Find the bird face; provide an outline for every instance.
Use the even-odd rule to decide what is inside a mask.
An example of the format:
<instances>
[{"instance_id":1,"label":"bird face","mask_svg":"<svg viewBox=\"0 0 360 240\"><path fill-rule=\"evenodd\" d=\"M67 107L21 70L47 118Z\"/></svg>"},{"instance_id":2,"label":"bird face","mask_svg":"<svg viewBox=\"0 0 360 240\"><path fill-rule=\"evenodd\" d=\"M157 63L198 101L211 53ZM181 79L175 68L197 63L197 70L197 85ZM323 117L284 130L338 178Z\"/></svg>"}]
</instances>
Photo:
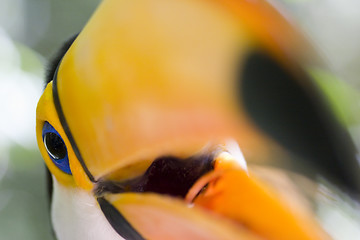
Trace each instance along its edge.
<instances>
[{"instance_id":1,"label":"bird face","mask_svg":"<svg viewBox=\"0 0 360 240\"><path fill-rule=\"evenodd\" d=\"M104 0L59 62L53 78L47 85L37 107L37 139L40 150L54 181L52 219L57 238L62 239L228 239L267 237L271 239L288 239L295 235L302 239L317 239L325 236L310 215L293 208L248 171L243 155L256 159L266 159L274 156L270 148L276 144L254 124L245 113L244 105L239 102L239 75L249 54L256 49L265 53L281 66L290 68L289 74L299 74L294 59L302 60L305 55L305 43L288 22L265 2L186 0L136 0L132 1Z\"/></svg>"}]
</instances>

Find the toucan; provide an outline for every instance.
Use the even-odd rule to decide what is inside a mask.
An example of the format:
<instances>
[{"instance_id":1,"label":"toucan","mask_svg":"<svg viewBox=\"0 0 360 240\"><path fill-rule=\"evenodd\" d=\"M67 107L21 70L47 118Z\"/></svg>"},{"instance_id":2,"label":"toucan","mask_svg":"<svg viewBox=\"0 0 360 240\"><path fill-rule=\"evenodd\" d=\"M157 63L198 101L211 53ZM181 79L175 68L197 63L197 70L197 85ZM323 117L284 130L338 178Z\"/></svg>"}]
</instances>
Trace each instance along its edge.
<instances>
[{"instance_id":1,"label":"toucan","mask_svg":"<svg viewBox=\"0 0 360 240\"><path fill-rule=\"evenodd\" d=\"M46 86L37 106L36 132L39 149L50 173L51 183L51 219L56 238L60 240L100 239L104 240L133 239L324 239L330 238L298 193L296 184L290 184L287 177L278 170L280 166L295 162L295 173L306 179L320 175L350 192L359 193L360 185L355 147L347 132L337 120L308 71L309 66L323 66L311 46L288 18L265 0L103 0L83 29L65 44L50 66L46 79ZM272 164L272 171L266 171L262 166Z\"/></svg>"}]
</instances>

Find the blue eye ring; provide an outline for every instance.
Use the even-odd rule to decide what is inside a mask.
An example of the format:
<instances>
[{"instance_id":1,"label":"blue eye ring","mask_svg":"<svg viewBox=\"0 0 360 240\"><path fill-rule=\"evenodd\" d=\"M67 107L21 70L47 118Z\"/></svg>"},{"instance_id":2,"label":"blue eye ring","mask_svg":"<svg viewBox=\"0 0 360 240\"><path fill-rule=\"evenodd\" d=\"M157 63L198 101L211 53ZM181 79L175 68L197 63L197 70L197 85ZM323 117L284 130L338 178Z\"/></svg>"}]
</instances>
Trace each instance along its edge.
<instances>
[{"instance_id":1,"label":"blue eye ring","mask_svg":"<svg viewBox=\"0 0 360 240\"><path fill-rule=\"evenodd\" d=\"M54 128L50 123L46 122L45 121L42 132L42 137L45 148L46 149L49 156L54 164L61 170L66 173L72 175L71 170L69 164L68 154L67 149L65 143L60 135Z\"/></svg>"}]
</instances>

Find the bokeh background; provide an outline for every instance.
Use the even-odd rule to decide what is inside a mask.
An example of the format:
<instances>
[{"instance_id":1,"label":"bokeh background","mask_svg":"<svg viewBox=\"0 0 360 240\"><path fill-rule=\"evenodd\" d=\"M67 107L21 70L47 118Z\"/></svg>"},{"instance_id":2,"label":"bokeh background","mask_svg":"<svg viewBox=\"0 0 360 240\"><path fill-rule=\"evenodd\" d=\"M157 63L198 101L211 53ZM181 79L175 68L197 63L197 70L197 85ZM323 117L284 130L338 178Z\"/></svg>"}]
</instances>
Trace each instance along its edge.
<instances>
[{"instance_id":1,"label":"bokeh background","mask_svg":"<svg viewBox=\"0 0 360 240\"><path fill-rule=\"evenodd\" d=\"M0 0L0 236L0 240L35 239L52 240L45 183L45 174L44 165L36 146L35 135L35 114L36 104L42 92L44 71L47 62L65 40L74 34L79 32L101 0ZM285 9L287 13L308 37L328 65L337 81L328 78L323 87L333 105L335 110L345 122L356 144L360 147L360 120L358 116L360 105L360 0L271 0L280 9ZM360 233L359 216L355 215L343 225L341 234L332 234L339 239L358 239ZM344 219L343 213L335 212L332 217Z\"/></svg>"}]
</instances>

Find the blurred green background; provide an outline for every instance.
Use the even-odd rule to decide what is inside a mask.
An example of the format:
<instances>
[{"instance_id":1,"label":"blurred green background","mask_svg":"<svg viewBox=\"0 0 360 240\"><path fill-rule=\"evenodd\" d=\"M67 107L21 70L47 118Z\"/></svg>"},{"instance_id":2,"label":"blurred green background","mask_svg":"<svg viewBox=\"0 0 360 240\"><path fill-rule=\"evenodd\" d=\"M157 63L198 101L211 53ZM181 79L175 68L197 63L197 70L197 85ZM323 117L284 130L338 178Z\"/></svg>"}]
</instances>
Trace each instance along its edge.
<instances>
[{"instance_id":1,"label":"blurred green background","mask_svg":"<svg viewBox=\"0 0 360 240\"><path fill-rule=\"evenodd\" d=\"M74 34L79 32L100 1L96 0L0 0L0 110L1 114L0 121L0 240L17 240L21 239L34 240L54 240L51 231L45 179L45 169L41 156L37 149L35 137L35 115L36 105L44 86L43 81L44 71L47 61L56 51L60 47L61 43Z\"/></svg>"},{"instance_id":2,"label":"blurred green background","mask_svg":"<svg viewBox=\"0 0 360 240\"><path fill-rule=\"evenodd\" d=\"M101 0L0 0L0 140L0 240L35 239L53 239L50 227L45 179L44 165L35 143L35 114L36 104L42 92L44 71L47 61L56 51L64 41L74 34L79 32ZM347 126L357 145L360 146L360 122L359 118L360 100L359 94L360 86L360 0L355 0L272 0L279 9L286 9L287 14L295 21L308 37L325 60L334 74L329 77L321 74L319 82L331 101L336 112ZM338 235L339 239L357 239L350 228L348 235Z\"/></svg>"}]
</instances>

